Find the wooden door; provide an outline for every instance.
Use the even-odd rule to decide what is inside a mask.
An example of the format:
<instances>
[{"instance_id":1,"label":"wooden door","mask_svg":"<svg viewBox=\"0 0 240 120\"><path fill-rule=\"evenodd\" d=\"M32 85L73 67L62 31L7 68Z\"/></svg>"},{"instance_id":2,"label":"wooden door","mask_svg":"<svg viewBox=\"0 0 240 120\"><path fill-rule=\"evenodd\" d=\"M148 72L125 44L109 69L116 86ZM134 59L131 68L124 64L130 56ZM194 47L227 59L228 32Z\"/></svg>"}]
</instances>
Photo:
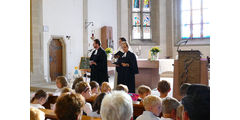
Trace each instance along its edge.
<instances>
[{"instance_id":1,"label":"wooden door","mask_svg":"<svg viewBox=\"0 0 240 120\"><path fill-rule=\"evenodd\" d=\"M63 62L62 58L63 54L63 50L62 50L63 48L59 39L53 39L50 44L49 49L49 55L50 71L50 75L51 81L55 81L56 77L58 76L62 76L63 74Z\"/></svg>"}]
</instances>

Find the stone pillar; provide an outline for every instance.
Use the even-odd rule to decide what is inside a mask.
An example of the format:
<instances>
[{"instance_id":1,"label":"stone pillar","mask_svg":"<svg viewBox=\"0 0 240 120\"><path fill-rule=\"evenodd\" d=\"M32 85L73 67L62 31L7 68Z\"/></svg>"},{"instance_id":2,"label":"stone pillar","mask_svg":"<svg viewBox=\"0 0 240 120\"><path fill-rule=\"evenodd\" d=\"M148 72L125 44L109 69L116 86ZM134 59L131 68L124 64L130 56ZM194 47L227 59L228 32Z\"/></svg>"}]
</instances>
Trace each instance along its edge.
<instances>
[{"instance_id":1,"label":"stone pillar","mask_svg":"<svg viewBox=\"0 0 240 120\"><path fill-rule=\"evenodd\" d=\"M31 12L31 29L30 48L31 53L30 57L31 65L31 70L30 77L31 83L34 82L45 82L43 72L43 50L42 28L43 24L42 10L42 0L31 0L31 4L30 8Z\"/></svg>"}]
</instances>

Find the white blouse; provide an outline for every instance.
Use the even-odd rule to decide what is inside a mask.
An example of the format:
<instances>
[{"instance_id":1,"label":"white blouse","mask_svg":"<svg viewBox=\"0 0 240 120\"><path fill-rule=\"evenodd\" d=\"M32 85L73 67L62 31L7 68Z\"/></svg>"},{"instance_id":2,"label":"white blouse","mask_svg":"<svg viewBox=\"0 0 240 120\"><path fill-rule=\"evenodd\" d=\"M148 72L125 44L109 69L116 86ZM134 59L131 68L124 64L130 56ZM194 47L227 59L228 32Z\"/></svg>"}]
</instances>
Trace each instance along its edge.
<instances>
[{"instance_id":1,"label":"white blouse","mask_svg":"<svg viewBox=\"0 0 240 120\"><path fill-rule=\"evenodd\" d=\"M39 109L39 108L44 109L45 109L45 107L39 104L32 104L31 102L30 107L31 107Z\"/></svg>"},{"instance_id":2,"label":"white blouse","mask_svg":"<svg viewBox=\"0 0 240 120\"><path fill-rule=\"evenodd\" d=\"M174 120L170 118L167 118L161 117L160 120Z\"/></svg>"},{"instance_id":3,"label":"white blouse","mask_svg":"<svg viewBox=\"0 0 240 120\"><path fill-rule=\"evenodd\" d=\"M86 104L84 106L83 110L88 116L92 111L92 107L90 103L86 102Z\"/></svg>"},{"instance_id":4,"label":"white blouse","mask_svg":"<svg viewBox=\"0 0 240 120\"><path fill-rule=\"evenodd\" d=\"M99 114L96 112L91 112L91 113L87 115L93 117L101 118L100 114Z\"/></svg>"},{"instance_id":5,"label":"white blouse","mask_svg":"<svg viewBox=\"0 0 240 120\"><path fill-rule=\"evenodd\" d=\"M138 119L135 120L160 120L160 118L154 115L152 112L148 111L144 111L143 114L136 118Z\"/></svg>"}]
</instances>

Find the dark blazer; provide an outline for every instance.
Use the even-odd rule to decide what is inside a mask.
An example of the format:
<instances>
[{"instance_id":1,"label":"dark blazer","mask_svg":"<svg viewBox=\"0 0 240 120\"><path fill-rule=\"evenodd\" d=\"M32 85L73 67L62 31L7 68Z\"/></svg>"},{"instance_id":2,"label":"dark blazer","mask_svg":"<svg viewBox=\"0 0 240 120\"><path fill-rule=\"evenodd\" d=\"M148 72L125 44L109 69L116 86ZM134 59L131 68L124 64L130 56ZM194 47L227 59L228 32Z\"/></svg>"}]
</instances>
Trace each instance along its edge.
<instances>
[{"instance_id":1,"label":"dark blazer","mask_svg":"<svg viewBox=\"0 0 240 120\"><path fill-rule=\"evenodd\" d=\"M96 65L90 65L91 71L91 81L95 81L99 83L101 85L104 81L108 82L108 75L107 60L107 55L105 51L100 47L98 50L97 54L95 56L94 54L96 50L93 51L91 56L90 59L92 61L96 62Z\"/></svg>"}]
</instances>

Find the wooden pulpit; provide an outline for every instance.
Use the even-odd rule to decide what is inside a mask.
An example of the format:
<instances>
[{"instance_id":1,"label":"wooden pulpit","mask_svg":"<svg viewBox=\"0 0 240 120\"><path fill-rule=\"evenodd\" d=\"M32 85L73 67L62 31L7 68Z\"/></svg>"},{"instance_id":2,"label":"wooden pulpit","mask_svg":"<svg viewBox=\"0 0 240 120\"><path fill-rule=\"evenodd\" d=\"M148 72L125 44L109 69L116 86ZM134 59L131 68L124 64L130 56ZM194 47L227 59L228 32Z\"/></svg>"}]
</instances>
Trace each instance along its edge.
<instances>
[{"instance_id":1,"label":"wooden pulpit","mask_svg":"<svg viewBox=\"0 0 240 120\"><path fill-rule=\"evenodd\" d=\"M181 99L180 92L180 86L184 83L188 83L203 84L208 85L208 64L207 60L202 60L200 54L201 54L200 51L196 50L191 50L189 51L178 51L178 53L179 59L174 61L174 74L173 97L177 98L179 100Z\"/></svg>"}]
</instances>

